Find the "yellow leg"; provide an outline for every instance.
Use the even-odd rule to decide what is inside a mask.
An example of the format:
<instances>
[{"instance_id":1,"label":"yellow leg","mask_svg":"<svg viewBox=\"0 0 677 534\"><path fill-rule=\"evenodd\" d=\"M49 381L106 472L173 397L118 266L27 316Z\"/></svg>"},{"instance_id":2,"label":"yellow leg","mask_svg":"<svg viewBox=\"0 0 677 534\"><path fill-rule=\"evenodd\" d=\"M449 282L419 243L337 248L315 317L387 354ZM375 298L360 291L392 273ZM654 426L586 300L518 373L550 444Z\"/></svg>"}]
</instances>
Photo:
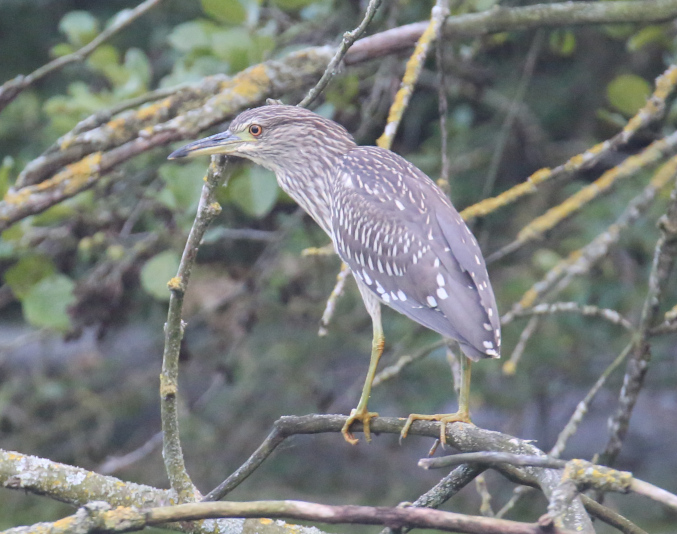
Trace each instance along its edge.
<instances>
[{"instance_id":1,"label":"yellow leg","mask_svg":"<svg viewBox=\"0 0 677 534\"><path fill-rule=\"evenodd\" d=\"M471 377L471 367L472 361L464 355L461 355L461 382L458 400L459 407L457 412L452 414L436 414L432 415L416 414L410 414L401 432L401 438L406 438L412 423L417 420L440 421L440 440L442 444L446 444L446 423L460 422L471 423L469 411L469 397Z\"/></svg>"},{"instance_id":2,"label":"yellow leg","mask_svg":"<svg viewBox=\"0 0 677 534\"><path fill-rule=\"evenodd\" d=\"M352 444L356 444L359 440L354 437L350 431L350 427L355 420L359 421L363 423L363 431L368 442L371 441L370 430L370 420L378 416L378 412L368 412L367 407L372 385L378 364L383 351L385 341L380 318L380 308L378 313L372 314L373 332L372 348L369 367L360 399L356 408L352 410L341 431L346 441Z\"/></svg>"}]
</instances>

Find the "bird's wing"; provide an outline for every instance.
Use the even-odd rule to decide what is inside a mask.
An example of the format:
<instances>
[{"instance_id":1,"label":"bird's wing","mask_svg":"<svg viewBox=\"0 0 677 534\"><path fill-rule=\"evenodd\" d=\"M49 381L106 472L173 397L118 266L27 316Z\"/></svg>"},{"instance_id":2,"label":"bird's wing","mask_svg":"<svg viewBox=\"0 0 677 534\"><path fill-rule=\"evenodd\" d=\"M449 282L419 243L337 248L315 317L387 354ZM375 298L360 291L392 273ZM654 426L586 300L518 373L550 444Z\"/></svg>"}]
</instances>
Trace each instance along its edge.
<instances>
[{"instance_id":1,"label":"bird's wing","mask_svg":"<svg viewBox=\"0 0 677 534\"><path fill-rule=\"evenodd\" d=\"M479 246L460 216L440 189L420 170L392 152L374 147L359 147L347 153L337 169L332 192L332 235L336 249L358 279L383 302L423 325L444 335L458 340L466 355L474 359L485 357L498 357L500 350L500 329L494 296Z\"/></svg>"}]
</instances>

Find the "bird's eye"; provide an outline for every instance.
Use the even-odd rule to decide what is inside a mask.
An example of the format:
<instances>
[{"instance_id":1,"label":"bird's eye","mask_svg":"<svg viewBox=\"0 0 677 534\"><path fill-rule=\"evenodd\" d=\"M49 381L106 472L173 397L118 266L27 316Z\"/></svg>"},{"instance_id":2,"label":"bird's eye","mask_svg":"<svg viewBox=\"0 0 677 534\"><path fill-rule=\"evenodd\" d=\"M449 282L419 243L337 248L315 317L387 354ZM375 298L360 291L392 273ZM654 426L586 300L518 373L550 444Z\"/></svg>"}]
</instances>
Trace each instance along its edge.
<instances>
[{"instance_id":1,"label":"bird's eye","mask_svg":"<svg viewBox=\"0 0 677 534\"><path fill-rule=\"evenodd\" d=\"M257 124L253 124L249 126L248 130L251 135L255 137L257 137L261 135L263 131L262 127Z\"/></svg>"}]
</instances>

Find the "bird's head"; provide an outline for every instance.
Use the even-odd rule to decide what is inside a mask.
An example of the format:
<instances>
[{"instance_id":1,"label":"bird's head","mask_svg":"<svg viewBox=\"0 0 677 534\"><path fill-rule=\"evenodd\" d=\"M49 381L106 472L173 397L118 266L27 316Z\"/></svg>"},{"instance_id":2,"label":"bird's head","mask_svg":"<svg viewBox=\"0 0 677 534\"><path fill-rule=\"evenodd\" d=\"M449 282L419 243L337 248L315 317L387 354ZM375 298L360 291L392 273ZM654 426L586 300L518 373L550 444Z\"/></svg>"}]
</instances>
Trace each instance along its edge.
<instances>
[{"instance_id":1,"label":"bird's head","mask_svg":"<svg viewBox=\"0 0 677 534\"><path fill-rule=\"evenodd\" d=\"M278 171L286 167L303 165L307 157L320 158L344 153L355 146L353 139L343 127L332 121L303 108L279 104L264 106L248 110L237 116L226 131L191 143L171 153L169 159L207 155L223 154L244 157L274 171Z\"/></svg>"}]
</instances>

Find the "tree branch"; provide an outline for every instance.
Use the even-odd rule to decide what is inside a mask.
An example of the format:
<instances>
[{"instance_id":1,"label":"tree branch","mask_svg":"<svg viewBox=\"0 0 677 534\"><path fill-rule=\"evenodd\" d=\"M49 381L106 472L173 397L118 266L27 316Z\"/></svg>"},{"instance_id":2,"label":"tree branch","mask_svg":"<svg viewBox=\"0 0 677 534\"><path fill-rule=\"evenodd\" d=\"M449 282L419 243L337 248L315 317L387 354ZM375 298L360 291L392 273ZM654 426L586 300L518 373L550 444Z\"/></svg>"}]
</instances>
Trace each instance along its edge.
<instances>
[{"instance_id":1,"label":"tree branch","mask_svg":"<svg viewBox=\"0 0 677 534\"><path fill-rule=\"evenodd\" d=\"M634 341L634 347L627 364L623 385L619 397L619 407L609 422L610 437L602 457L604 465L612 465L621 449L623 440L628 431L629 421L635 404L642 387L651 357L651 349L648 341L650 330L656 321L666 286L672 272L677 252L677 182L671 194L666 214L659 220L658 226L661 233L655 248L652 268L649 279L647 295L644 304L637 335ZM673 173L673 179L677 172Z\"/></svg>"},{"instance_id":2,"label":"tree branch","mask_svg":"<svg viewBox=\"0 0 677 534\"><path fill-rule=\"evenodd\" d=\"M494 451L525 455L544 455L544 453L531 444L511 436L479 428L473 425L458 423L446 425L446 435L448 444L464 452ZM298 434L339 433L348 417L343 415L313 415L282 417L275 422L274 430L255 454L261 453L255 460L258 466L287 437ZM558 470L529 467L524 467L524 474L539 485L548 498L561 479ZM588 533L593 532L590 521L580 501L574 501L561 527ZM371 425L372 433L376 435L383 433L399 435L406 421L404 418L393 418L379 417L372 420ZM417 421L411 427L409 434L438 438L440 430L439 422ZM351 429L356 432L362 432L362 424L356 422Z\"/></svg>"},{"instance_id":3,"label":"tree branch","mask_svg":"<svg viewBox=\"0 0 677 534\"><path fill-rule=\"evenodd\" d=\"M322 92L337 73L339 65L354 42L364 34L368 25L375 15L383 0L370 0L363 19L357 28L351 31L344 33L341 43L325 70L322 76L315 86L311 89L303 100L297 105L300 107L308 107Z\"/></svg>"},{"instance_id":4,"label":"tree branch","mask_svg":"<svg viewBox=\"0 0 677 534\"><path fill-rule=\"evenodd\" d=\"M444 25L445 36L449 39L460 39L485 35L498 32L535 29L545 27L557 27L577 25L653 22L669 21L677 16L677 2L673 0L650 0L648 1L622 1L610 3L594 2L567 2L510 8L496 6L484 12L459 15L448 18ZM353 64L409 49L418 40L428 26L428 22L418 22L389 30L363 39L355 43L346 57L346 64Z\"/></svg>"},{"instance_id":5,"label":"tree branch","mask_svg":"<svg viewBox=\"0 0 677 534\"><path fill-rule=\"evenodd\" d=\"M163 0L146 0L133 9L117 16L115 22L86 45L72 53L55 59L26 76L20 75L0 86L0 112L24 90L39 80L71 63L80 62L87 58L96 48L128 26L148 11L159 4Z\"/></svg>"},{"instance_id":6,"label":"tree branch","mask_svg":"<svg viewBox=\"0 0 677 534\"><path fill-rule=\"evenodd\" d=\"M184 297L201 240L212 221L221 211L220 205L215 201L216 191L228 179L225 172L226 156L213 156L204 184L196 217L187 240L176 277L171 279L168 284L171 293L170 297L167 321L165 325L165 343L160 388L163 437L163 457L166 469L172 488L177 492L180 502L193 502L202 498L186 471L180 442L177 401L178 391L179 356L185 325L181 317Z\"/></svg>"}]
</instances>

